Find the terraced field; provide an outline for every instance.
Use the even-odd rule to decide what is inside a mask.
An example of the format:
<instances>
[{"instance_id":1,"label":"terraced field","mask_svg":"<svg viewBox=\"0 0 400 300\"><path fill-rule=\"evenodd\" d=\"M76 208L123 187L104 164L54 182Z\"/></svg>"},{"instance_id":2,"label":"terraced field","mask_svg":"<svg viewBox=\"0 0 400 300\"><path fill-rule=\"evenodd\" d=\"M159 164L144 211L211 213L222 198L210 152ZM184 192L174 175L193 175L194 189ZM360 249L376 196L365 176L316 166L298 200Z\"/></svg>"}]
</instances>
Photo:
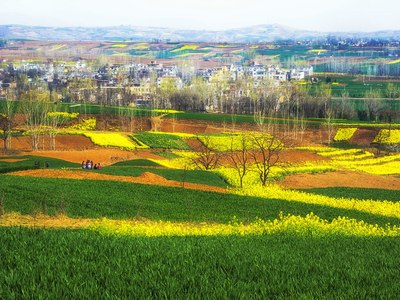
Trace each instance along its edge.
<instances>
[{"instance_id":1,"label":"terraced field","mask_svg":"<svg viewBox=\"0 0 400 300\"><path fill-rule=\"evenodd\" d=\"M255 167L250 164L241 189L238 184L238 174L226 158L214 170L199 170L193 162L199 153L191 145L212 141L213 148L224 153L240 149L236 141L241 135L237 133L201 134L163 133L140 133L131 137L126 133L114 133L132 142L144 145L142 149L131 150L118 144L102 144L94 138L95 132L90 135L96 149L84 151L54 151L0 156L0 235L3 245L0 250L0 298L93 298L100 293L106 298L210 298L375 298L395 299L400 291L398 274L400 239L400 156L394 153L377 156L371 149L324 145L282 149L282 160L272 168L267 187L262 187ZM88 158L103 165L101 170L82 170L81 161ZM345 144L357 130L338 130L338 141ZM320 187L324 175L331 186ZM294 185L294 178L304 176ZM236 143L237 148L227 147Z\"/></svg>"}]
</instances>

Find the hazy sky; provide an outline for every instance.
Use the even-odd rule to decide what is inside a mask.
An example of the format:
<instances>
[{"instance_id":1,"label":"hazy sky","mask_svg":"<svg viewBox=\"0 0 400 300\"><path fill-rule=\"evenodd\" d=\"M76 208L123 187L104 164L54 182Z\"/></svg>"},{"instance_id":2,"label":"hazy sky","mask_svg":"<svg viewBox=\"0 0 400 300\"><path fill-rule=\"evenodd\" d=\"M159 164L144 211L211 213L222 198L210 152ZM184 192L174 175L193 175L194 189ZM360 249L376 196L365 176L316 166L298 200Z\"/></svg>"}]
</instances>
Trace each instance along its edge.
<instances>
[{"instance_id":1,"label":"hazy sky","mask_svg":"<svg viewBox=\"0 0 400 300\"><path fill-rule=\"evenodd\" d=\"M0 24L14 24L56 26L101 26L124 25L151 26L166 27L184 29L203 29L214 30L243 27L255 25L276 23L300 29L308 29L322 31L372 31L388 29L400 29L400 21L398 17L400 10L400 0L394 0L298 0L276 0L272 1L258 0L168 0L68 0L64 1L50 0L3 0L0 4Z\"/></svg>"}]
</instances>

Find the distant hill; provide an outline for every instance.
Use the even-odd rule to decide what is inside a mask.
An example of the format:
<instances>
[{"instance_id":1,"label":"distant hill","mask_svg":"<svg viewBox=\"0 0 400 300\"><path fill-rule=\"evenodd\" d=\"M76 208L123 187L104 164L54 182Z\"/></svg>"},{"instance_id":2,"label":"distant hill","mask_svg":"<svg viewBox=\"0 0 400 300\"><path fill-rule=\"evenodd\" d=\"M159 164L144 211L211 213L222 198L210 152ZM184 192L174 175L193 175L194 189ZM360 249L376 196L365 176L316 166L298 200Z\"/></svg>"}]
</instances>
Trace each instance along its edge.
<instances>
[{"instance_id":1,"label":"distant hill","mask_svg":"<svg viewBox=\"0 0 400 300\"><path fill-rule=\"evenodd\" d=\"M0 39L17 39L40 40L61 40L78 41L103 40L107 41L118 40L147 41L151 41L158 40L176 42L188 41L197 42L223 42L252 43L291 39L295 40L316 39L323 39L329 36L352 38L400 39L400 31L384 31L364 33L360 32L333 32L329 33L294 29L289 27L276 24L270 25L262 25L243 28L217 31L187 30L165 28L151 27L124 26L102 27L50 27L15 25L0 25Z\"/></svg>"}]
</instances>

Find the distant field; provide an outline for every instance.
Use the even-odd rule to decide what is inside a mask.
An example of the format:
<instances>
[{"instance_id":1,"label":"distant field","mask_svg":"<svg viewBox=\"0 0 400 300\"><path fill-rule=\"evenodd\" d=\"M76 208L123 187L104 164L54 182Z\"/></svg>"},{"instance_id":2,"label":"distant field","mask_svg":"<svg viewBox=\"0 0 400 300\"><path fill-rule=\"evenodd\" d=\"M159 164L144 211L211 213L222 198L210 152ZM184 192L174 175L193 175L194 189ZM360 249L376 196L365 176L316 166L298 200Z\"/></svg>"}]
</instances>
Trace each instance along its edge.
<instances>
[{"instance_id":1,"label":"distant field","mask_svg":"<svg viewBox=\"0 0 400 300\"><path fill-rule=\"evenodd\" d=\"M328 79L330 83L330 87L332 88L332 95L336 97L341 97L343 93L348 93L348 96L352 98L364 98L367 91L371 90L378 90L381 94L381 98L385 98L389 97L387 90L388 82L392 82L395 87L400 88L400 80L396 80L380 81L373 78L370 79L368 76L361 76L337 75L329 73L325 75L316 75L320 82L325 83ZM384 103L394 105L393 108L399 110L400 108L397 103L390 103L394 101L387 101ZM311 85L311 93L315 93L316 88L319 84L315 85Z\"/></svg>"},{"instance_id":2,"label":"distant field","mask_svg":"<svg viewBox=\"0 0 400 300\"><path fill-rule=\"evenodd\" d=\"M12 47L0 49L2 56L11 58L22 57L31 61L34 56L36 60L46 61L48 57L60 55L72 59L69 55L78 49L83 53L90 53L90 59L94 55L107 55L111 61L118 63L124 60L141 58L167 60L174 60L189 59L200 62L212 62L218 65L225 64L226 56L233 61L244 62L258 57L271 63L279 62L285 69L312 64L316 72L330 72L372 75L395 76L400 75L400 69L398 61L394 55L398 49L390 49L386 47L350 47L343 49L327 48L325 44L312 46L282 43L251 44L183 43L170 43L154 42L150 43L136 42L108 42L90 41L59 44L53 42L23 41L16 40Z\"/></svg>"}]
</instances>

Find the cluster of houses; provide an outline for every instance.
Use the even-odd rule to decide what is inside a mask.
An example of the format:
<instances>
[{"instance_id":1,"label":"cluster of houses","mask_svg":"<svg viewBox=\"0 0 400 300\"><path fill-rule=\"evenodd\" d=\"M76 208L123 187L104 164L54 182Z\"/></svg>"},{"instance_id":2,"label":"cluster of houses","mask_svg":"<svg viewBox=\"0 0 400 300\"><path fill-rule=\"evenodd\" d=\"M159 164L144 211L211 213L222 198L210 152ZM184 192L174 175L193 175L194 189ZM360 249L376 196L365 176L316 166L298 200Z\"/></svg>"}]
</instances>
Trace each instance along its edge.
<instances>
[{"instance_id":1,"label":"cluster of houses","mask_svg":"<svg viewBox=\"0 0 400 300\"><path fill-rule=\"evenodd\" d=\"M217 73L223 68L226 68L232 81L238 80L247 76L248 77L253 78L255 82L265 80L267 79L272 80L281 81L302 80L313 75L313 66L303 68L293 69L282 69L277 66L267 66L260 64L256 64L254 63L249 66L233 65L224 66L219 68L200 69L197 71L197 75L209 79Z\"/></svg>"},{"instance_id":2,"label":"cluster of houses","mask_svg":"<svg viewBox=\"0 0 400 300\"><path fill-rule=\"evenodd\" d=\"M147 63L136 63L113 65L98 65L81 60L71 62L32 62L22 61L17 65L9 64L5 61L2 62L3 69L0 66L0 98L5 88L16 83L9 80L10 74L24 74L28 75L28 80L32 81L34 77L49 84L62 86L68 88L69 83L77 79L91 79L99 88L107 88L124 87L129 89L131 94L136 95L137 100L143 98L150 93L150 86L155 86L160 87L167 80L175 85L175 88L180 89L186 85L192 77L201 77L207 82L211 82L213 78L222 72L229 82L234 82L246 77L252 79L255 86L263 80L273 80L277 82L296 80L302 80L313 75L313 67L308 67L297 69L282 69L277 66L270 66L254 63L244 66L239 64L235 64L219 66L191 66L183 68L177 65L173 62L161 63L154 61Z\"/></svg>"}]
</instances>

